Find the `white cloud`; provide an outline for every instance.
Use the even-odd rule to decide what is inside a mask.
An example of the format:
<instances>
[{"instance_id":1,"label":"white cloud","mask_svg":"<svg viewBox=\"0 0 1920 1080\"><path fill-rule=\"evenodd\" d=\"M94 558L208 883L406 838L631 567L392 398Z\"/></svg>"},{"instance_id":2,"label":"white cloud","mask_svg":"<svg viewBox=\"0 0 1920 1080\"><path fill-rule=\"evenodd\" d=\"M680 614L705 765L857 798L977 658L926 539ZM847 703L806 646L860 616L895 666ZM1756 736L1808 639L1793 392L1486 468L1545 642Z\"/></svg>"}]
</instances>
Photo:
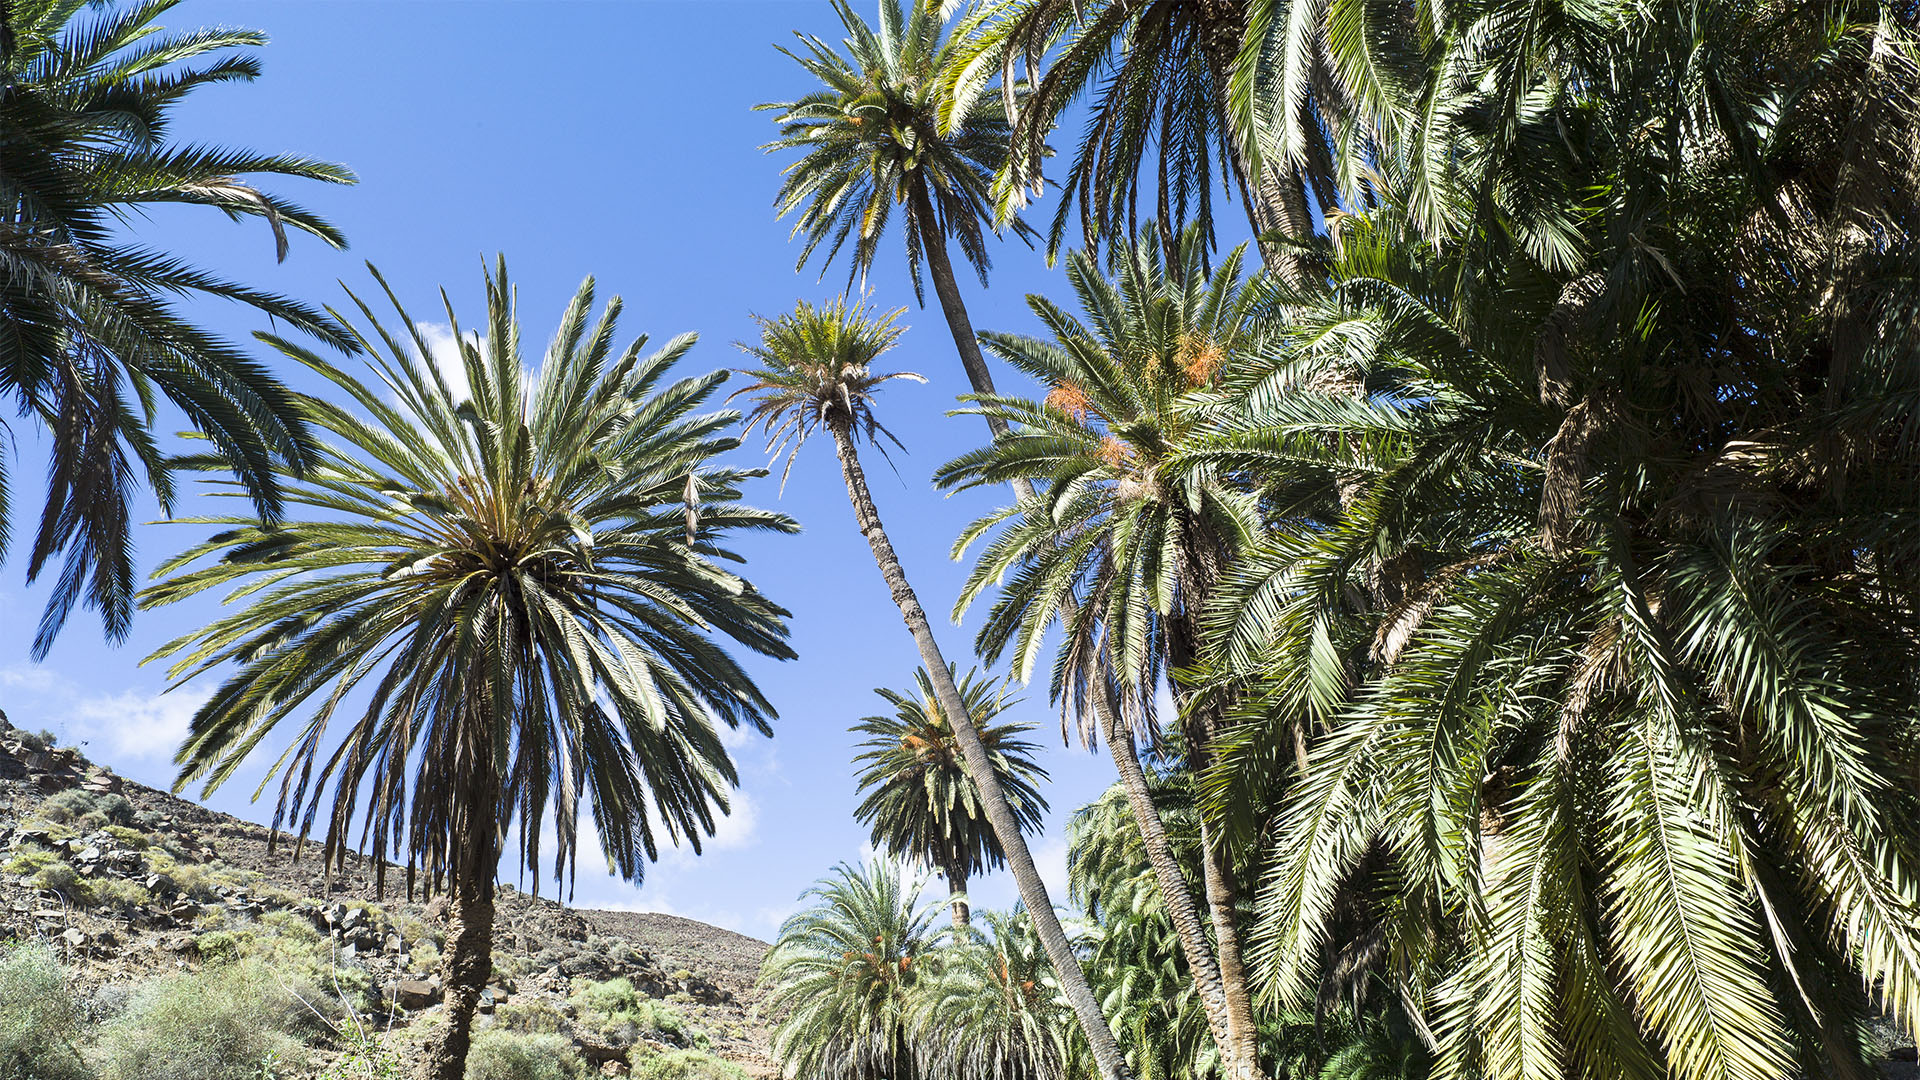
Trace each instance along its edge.
<instances>
[{"instance_id":1,"label":"white cloud","mask_svg":"<svg viewBox=\"0 0 1920 1080\"><path fill-rule=\"evenodd\" d=\"M457 346L452 325L421 320L415 322L415 329L428 346L430 359L438 369L447 383L455 401L460 402L470 397L471 391L464 361ZM474 331L468 331L465 336L469 343L484 348L483 339Z\"/></svg>"},{"instance_id":2,"label":"white cloud","mask_svg":"<svg viewBox=\"0 0 1920 1080\"><path fill-rule=\"evenodd\" d=\"M143 759L170 758L187 736L192 717L210 695L210 691L182 691L155 696L131 689L115 695L83 697L74 702L68 734L86 739L92 746L109 746L117 756Z\"/></svg>"},{"instance_id":3,"label":"white cloud","mask_svg":"<svg viewBox=\"0 0 1920 1080\"><path fill-rule=\"evenodd\" d=\"M1031 849L1036 868L1050 895L1057 904L1065 904L1068 890L1067 860L1068 846L1065 838L1046 838Z\"/></svg>"},{"instance_id":4,"label":"white cloud","mask_svg":"<svg viewBox=\"0 0 1920 1080\"><path fill-rule=\"evenodd\" d=\"M64 743L85 744L92 758L114 765L167 763L189 732L192 716L210 695L210 690L188 690L157 694L136 688L110 693L88 693L76 681L38 665L11 665L0 669L0 686L27 697L19 723L51 729Z\"/></svg>"}]
</instances>

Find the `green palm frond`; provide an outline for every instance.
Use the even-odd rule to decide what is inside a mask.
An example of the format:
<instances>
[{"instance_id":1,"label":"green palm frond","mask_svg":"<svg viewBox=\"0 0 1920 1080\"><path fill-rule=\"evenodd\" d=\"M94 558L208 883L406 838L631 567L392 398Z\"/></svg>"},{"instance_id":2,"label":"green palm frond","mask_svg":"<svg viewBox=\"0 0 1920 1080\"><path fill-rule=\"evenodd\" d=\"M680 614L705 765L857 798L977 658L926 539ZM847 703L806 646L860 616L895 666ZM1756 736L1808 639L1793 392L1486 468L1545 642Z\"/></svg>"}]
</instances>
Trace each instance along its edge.
<instances>
[{"instance_id":1,"label":"green palm frond","mask_svg":"<svg viewBox=\"0 0 1920 1080\"><path fill-rule=\"evenodd\" d=\"M523 873L570 878L586 840L577 831L584 800L609 870L636 881L664 843L698 847L725 811L736 776L718 725L770 732L774 709L719 640L788 659L786 613L731 569L730 535L796 531L793 521L740 502L743 483L765 472L724 465L738 413L702 410L726 377L725 371L667 381L692 337L647 352L645 337L616 346L617 298L595 313L591 278L574 294L551 346L535 365L522 352L514 289L502 261L487 280L488 318L476 343L447 306L469 395L458 397L415 320L374 273L404 331L394 335L356 294L369 373L358 377L285 338L262 339L334 386L339 400L302 399L303 420L324 435L311 468L279 473L288 515L277 522L239 514L188 519L221 530L160 567L141 604L152 608L218 589L238 608L156 650L179 682L223 669L230 672L193 719L178 781L216 789L271 739L285 746L261 786L279 781L275 824L306 836L325 805L324 856L336 863L360 842L441 884L461 853L518 832Z\"/></svg>"},{"instance_id":2,"label":"green palm frond","mask_svg":"<svg viewBox=\"0 0 1920 1080\"><path fill-rule=\"evenodd\" d=\"M254 185L254 176L351 184L354 176L341 166L309 158L167 141L173 111L194 88L215 83L252 80L261 69L249 49L265 43L257 32L224 29L172 32L157 24L176 2L94 6L33 0L7 8L6 96L0 107L0 194L11 209L0 235L0 384L22 416L49 430L54 468L26 569L29 581L60 564L32 650L43 657L76 604L98 611L110 641L125 637L134 608L130 519L132 498L144 486L168 510L174 498L169 466L151 435L163 399L213 444L266 519L280 513L274 470L314 465L314 450L298 404L267 368L183 317L175 298L195 294L237 301L338 348L349 347L350 337L331 315L304 303L209 274L167 253L140 246L128 230L145 208L166 202L212 206L231 218L252 217L265 221L284 260L291 229L344 248L344 236L322 218ZM0 519L0 555L12 532Z\"/></svg>"}]
</instances>

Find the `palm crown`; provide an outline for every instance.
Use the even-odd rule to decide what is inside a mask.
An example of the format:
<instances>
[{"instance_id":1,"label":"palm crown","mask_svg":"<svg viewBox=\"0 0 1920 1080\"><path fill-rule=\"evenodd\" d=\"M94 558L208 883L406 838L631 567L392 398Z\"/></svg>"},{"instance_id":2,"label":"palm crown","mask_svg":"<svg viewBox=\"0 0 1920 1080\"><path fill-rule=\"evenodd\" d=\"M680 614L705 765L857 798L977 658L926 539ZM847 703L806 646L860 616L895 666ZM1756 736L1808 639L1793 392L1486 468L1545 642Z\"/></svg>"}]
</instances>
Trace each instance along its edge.
<instances>
[{"instance_id":1,"label":"palm crown","mask_svg":"<svg viewBox=\"0 0 1920 1080\"><path fill-rule=\"evenodd\" d=\"M879 0L879 26L870 26L843 0L832 0L846 33L844 55L816 37L800 34L801 52L781 49L819 81L823 88L800 99L757 106L780 114L781 137L764 148L770 151L798 150L802 156L787 168L775 202L781 216L798 213L793 234L806 237L798 263L803 266L825 243L829 262L851 237L854 242L850 278L870 271L882 235L897 203L905 216L903 235L915 292L921 288L921 261L928 234L953 236L984 282L990 261L983 224L993 222L991 186L1008 153L1009 124L996 106L953 108L951 74L963 43L979 29L980 15L968 15L947 35L937 4L916 0ZM1028 227L1014 218L1011 227L1024 236Z\"/></svg>"},{"instance_id":2,"label":"palm crown","mask_svg":"<svg viewBox=\"0 0 1920 1080\"><path fill-rule=\"evenodd\" d=\"M740 343L741 350L763 363L760 368L743 372L752 382L731 395L755 398L745 417L747 429L759 428L767 435L770 452L787 454L783 483L802 444L822 429L843 425L852 436L878 444L881 438L901 444L878 420L873 409L874 391L894 378L924 383L924 377L911 372L875 373L871 364L896 344L903 329L894 322L904 309L881 313L841 298L817 306L801 300L792 311L773 317L754 316L762 332L757 344Z\"/></svg>"},{"instance_id":3,"label":"palm crown","mask_svg":"<svg viewBox=\"0 0 1920 1080\"><path fill-rule=\"evenodd\" d=\"M289 502L308 514L273 526L243 515L192 519L225 530L165 565L143 603L159 606L227 585L246 606L159 649L182 680L232 662L238 669L197 713L180 755L181 779L217 787L289 715L308 710L286 759L275 824L295 816L304 835L331 785L328 854L344 853L361 797L376 854L396 853L439 879L452 856L519 823L523 866L538 877L543 818L552 810L556 876L578 861L578 805L585 796L610 870L637 880L663 840L700 846L736 778L715 723L769 730L774 710L714 636L775 657L790 657L783 611L729 569L728 533L795 530L790 519L741 504L739 484L762 472L721 466L712 459L736 446L735 412L697 412L727 376L724 371L664 382L694 340L687 334L648 354L643 337L615 351L616 299L591 323L592 280L576 293L538 371L529 377L504 260L489 281L485 339L459 338L459 366L472 398L457 397L409 315L392 301L410 336L391 335L359 300L374 379L368 384L284 339L266 338L285 355L322 375L359 409L308 398L305 415L331 437L306 477L283 476ZM344 734L330 724L342 709L352 710Z\"/></svg>"},{"instance_id":4,"label":"palm crown","mask_svg":"<svg viewBox=\"0 0 1920 1080\"><path fill-rule=\"evenodd\" d=\"M964 885L966 877L1000 867L1005 857L981 806L978 788L967 775L952 727L939 706L927 673L921 670L912 694L885 689L875 690L894 710L891 714L867 717L850 730L868 736L855 759L863 800L855 812L856 819L871 826L873 842L888 851L927 863ZM993 760L1002 785L1023 828L1037 830L1048 806L1038 787L1047 781L1046 771L1032 758L1037 746L1021 738L1031 726L992 722L1010 704L995 680L970 670L964 677L953 671L962 698Z\"/></svg>"},{"instance_id":5,"label":"palm crown","mask_svg":"<svg viewBox=\"0 0 1920 1080\"><path fill-rule=\"evenodd\" d=\"M318 216L243 181L250 174L346 183L354 178L345 168L303 157L168 142L174 111L198 87L256 78L260 63L242 50L266 41L257 31L215 29L170 35L154 24L174 3L162 2L79 18L86 5L72 0L22 0L5 6L0 117L0 192L10 210L0 230L0 389L12 394L21 413L50 429L53 467L27 570L30 581L64 551L65 559L33 645L43 656L76 602L98 610L110 639L125 636L133 608L132 499L141 478L166 509L174 499L166 461L150 431L161 398L180 410L226 459L264 515L275 514L274 462L300 467L314 460L295 401L263 365L184 319L171 301L175 296L197 294L241 302L334 345L346 345L346 333L324 311L217 276L160 250L128 242L119 227L155 206L186 203L266 220L284 257L290 228L342 248L343 236ZM0 515L5 515L6 472L0 467Z\"/></svg>"}]
</instances>

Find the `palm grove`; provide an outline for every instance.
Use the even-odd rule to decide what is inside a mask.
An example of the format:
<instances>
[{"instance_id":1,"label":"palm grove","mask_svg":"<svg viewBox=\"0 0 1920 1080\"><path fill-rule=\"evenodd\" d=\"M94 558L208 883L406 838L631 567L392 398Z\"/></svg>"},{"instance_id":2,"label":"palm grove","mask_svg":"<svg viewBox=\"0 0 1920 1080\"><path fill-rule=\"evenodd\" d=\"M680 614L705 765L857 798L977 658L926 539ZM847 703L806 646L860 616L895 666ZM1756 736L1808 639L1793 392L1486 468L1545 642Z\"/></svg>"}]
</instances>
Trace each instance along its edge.
<instances>
[{"instance_id":1,"label":"palm grove","mask_svg":"<svg viewBox=\"0 0 1920 1080\"><path fill-rule=\"evenodd\" d=\"M279 823L339 858L360 839L452 903L444 976L448 1021L417 1074L457 1079L490 953L492 883L506 861L566 880L585 845L635 881L662 845L709 837L737 779L718 725L772 728L737 651L785 657L788 613L741 575L729 538L796 525L744 500L759 471L727 464L745 437L763 434L789 474L810 437L832 443L857 526L922 658L858 725L860 816L890 860L835 869L782 931L763 972L781 1065L804 1080L930 1077L1601 1077L1702 1080L1865 1076L1920 1023L1920 765L1914 746L1920 629L1920 9L1911 3L1409 4L1370 0L880 0L875 20L832 0L846 37L795 42L795 98L767 105L800 264L843 265L851 288L898 242L917 292L928 276L966 382L955 416L982 438L925 489L990 488L1002 505L954 541L971 574L943 615L978 612L977 670L942 654L865 475L862 453L895 441L884 419L900 313L845 296L759 317L743 373L675 374L691 336L651 349L583 284L541 354L527 348L505 262L489 272L483 321L459 343L457 391L381 277L336 312L226 281L124 236L130 208L179 201L263 219L284 257L290 229L342 244L333 227L258 185L279 178L350 182L338 165L170 143L167 115L197 85L253 77L255 34L151 35L163 10L21 0L6 8L1 176L10 197L0 374L54 456L27 577L60 565L37 648L83 603L120 636L133 611L213 590L245 602L161 650L176 677L213 685L178 756L180 782L215 786L272 746ZM1068 897L1049 895L1026 841L1047 805L1029 728L1000 719L1018 683L1058 706L1065 735L1112 757L1114 789L1071 817ZM182 473L238 497L139 592L127 543L130 501L143 484L169 508ZM1029 297L1033 331L975 330L953 252L982 285L1008 235L1063 264L1061 298ZM170 302L185 290L239 299L278 320L253 351L200 332ZM1005 866L1020 888L1015 912L977 911L966 883ZM163 396L204 447L174 454L153 434ZM274 372L299 368L329 392L296 394Z\"/></svg>"}]
</instances>

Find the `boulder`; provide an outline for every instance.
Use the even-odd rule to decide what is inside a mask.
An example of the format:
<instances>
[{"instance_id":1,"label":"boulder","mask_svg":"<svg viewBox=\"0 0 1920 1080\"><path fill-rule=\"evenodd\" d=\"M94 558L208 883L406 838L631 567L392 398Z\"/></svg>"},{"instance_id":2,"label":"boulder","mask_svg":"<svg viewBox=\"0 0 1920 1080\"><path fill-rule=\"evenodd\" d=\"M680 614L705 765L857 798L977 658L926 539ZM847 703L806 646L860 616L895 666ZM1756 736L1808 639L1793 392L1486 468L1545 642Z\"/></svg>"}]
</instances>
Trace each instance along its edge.
<instances>
[{"instance_id":1,"label":"boulder","mask_svg":"<svg viewBox=\"0 0 1920 1080\"><path fill-rule=\"evenodd\" d=\"M387 999L397 1006L411 1011L426 1008L439 1002L441 995L437 980L429 979L400 979L382 988Z\"/></svg>"}]
</instances>

